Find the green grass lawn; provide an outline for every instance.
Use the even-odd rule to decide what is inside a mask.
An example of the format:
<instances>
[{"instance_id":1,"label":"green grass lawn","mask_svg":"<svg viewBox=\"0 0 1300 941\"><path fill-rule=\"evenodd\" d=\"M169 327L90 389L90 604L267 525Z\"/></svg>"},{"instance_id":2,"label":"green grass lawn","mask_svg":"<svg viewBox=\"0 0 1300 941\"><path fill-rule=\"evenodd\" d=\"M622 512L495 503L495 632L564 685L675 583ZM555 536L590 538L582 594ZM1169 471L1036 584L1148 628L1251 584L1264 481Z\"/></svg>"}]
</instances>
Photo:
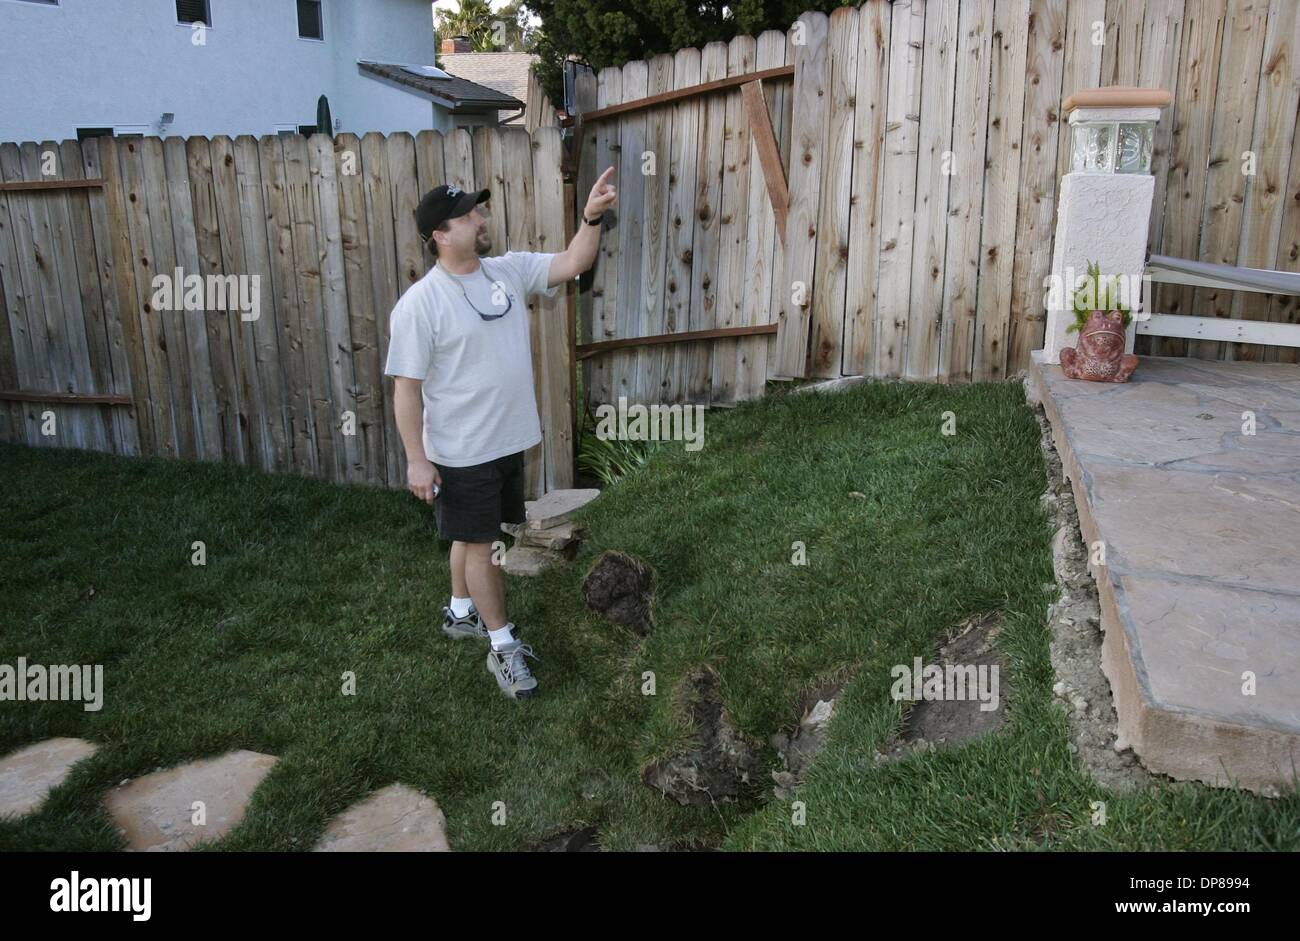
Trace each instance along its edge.
<instances>
[{"instance_id":1,"label":"green grass lawn","mask_svg":"<svg viewBox=\"0 0 1300 941\"><path fill-rule=\"evenodd\" d=\"M575 562L536 579L509 580L510 615L537 652L541 699L517 704L502 697L484 665L485 647L445 640L437 625L450 588L445 553L431 531L431 511L406 494L265 475L231 467L0 447L3 565L0 662L104 664L105 708L92 714L76 703L0 703L0 754L51 735L82 736L100 745L35 816L0 824L0 849L114 850L122 846L100 800L120 780L239 747L280 756L241 825L214 849L309 849L331 817L373 790L398 781L431 794L444 810L455 850L520 849L557 832L595 825L605 849L687 845L743 849L1298 849L1300 796L1271 800L1193 785L1162 785L1145 794L1113 795L1094 784L1069 754L1065 713L1053 704L1045 613L1052 573L1037 426L1017 384L954 386L877 384L834 395L780 395L708 415L704 450L661 447L646 467L608 489L581 517L592 535ZM747 801L706 810L679 807L640 782L640 769L687 739L671 693L700 664L717 668L728 713L778 767L766 738L796 722L800 692L820 678L851 671L825 748L799 792L807 822L799 827L767 786ZM970 744L879 766L871 755L896 730L901 708L890 697L890 665L933 657L937 641L965 616L1000 611L1009 721L1001 732ZM641 642L583 609L579 584L595 555L613 547L646 559L658 572L655 634ZM1108 802L1107 825L1090 825L1092 800ZM791 565L793 542L806 543L808 566ZM940 435L943 411L957 415L957 435ZM206 543L207 566L190 564L193 542ZM658 696L641 694L643 672L655 672ZM342 695L343 673L356 673L357 695ZM505 801L506 825L492 823L496 801Z\"/></svg>"}]
</instances>

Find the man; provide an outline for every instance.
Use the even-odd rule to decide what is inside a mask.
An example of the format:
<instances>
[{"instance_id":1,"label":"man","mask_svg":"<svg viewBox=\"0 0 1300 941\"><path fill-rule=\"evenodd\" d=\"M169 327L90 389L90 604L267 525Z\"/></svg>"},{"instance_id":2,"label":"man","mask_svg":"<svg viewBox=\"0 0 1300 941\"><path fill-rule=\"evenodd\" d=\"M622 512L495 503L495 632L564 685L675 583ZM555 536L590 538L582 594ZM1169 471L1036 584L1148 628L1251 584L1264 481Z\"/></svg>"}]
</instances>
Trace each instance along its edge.
<instances>
[{"instance_id":1,"label":"man","mask_svg":"<svg viewBox=\"0 0 1300 941\"><path fill-rule=\"evenodd\" d=\"M437 261L427 274L404 293L392 312L386 374L394 377L394 414L406 453L408 490L435 507L440 536L452 542L450 554L452 597L444 612L443 632L453 638L478 637L491 642L486 664L503 692L514 699L536 696L539 686L524 658L535 657L507 620L503 574L493 560L492 543L501 538L501 523L524 523L523 452L542 440L535 396L526 297L538 293L554 297L557 287L591 268L597 253L602 214L617 202L611 167L603 173L588 196L582 224L567 248L559 253L512 252L479 260L493 249L487 227L489 190L465 191L444 184L425 194L416 211L417 231Z\"/></svg>"}]
</instances>

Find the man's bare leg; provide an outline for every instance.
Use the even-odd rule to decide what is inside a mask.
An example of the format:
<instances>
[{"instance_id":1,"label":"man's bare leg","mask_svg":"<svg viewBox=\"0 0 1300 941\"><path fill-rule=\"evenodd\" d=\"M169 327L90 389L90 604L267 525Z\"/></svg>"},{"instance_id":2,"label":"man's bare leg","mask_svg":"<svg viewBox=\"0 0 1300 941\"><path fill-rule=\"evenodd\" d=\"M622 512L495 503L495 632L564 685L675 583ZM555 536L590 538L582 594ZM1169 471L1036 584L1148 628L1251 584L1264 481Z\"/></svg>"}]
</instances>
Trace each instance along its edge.
<instances>
[{"instance_id":1,"label":"man's bare leg","mask_svg":"<svg viewBox=\"0 0 1300 941\"><path fill-rule=\"evenodd\" d=\"M490 631L499 630L507 625L503 574L500 567L492 562L493 543L467 543L455 542L453 546L453 558L457 546L463 547L465 578L468 592L482 620L484 627Z\"/></svg>"},{"instance_id":2,"label":"man's bare leg","mask_svg":"<svg viewBox=\"0 0 1300 941\"><path fill-rule=\"evenodd\" d=\"M493 543L466 543L466 575L471 597L485 627L491 635L502 632L500 637L490 636L492 646L487 656L487 666L503 692L514 699L529 698L538 694L538 684L524 658L534 656L530 647L524 645L508 628L505 612L504 576L500 566L493 564Z\"/></svg>"},{"instance_id":3,"label":"man's bare leg","mask_svg":"<svg viewBox=\"0 0 1300 941\"><path fill-rule=\"evenodd\" d=\"M450 559L452 594L455 598L466 598L471 597L466 579L466 543L454 541L450 551Z\"/></svg>"}]
</instances>

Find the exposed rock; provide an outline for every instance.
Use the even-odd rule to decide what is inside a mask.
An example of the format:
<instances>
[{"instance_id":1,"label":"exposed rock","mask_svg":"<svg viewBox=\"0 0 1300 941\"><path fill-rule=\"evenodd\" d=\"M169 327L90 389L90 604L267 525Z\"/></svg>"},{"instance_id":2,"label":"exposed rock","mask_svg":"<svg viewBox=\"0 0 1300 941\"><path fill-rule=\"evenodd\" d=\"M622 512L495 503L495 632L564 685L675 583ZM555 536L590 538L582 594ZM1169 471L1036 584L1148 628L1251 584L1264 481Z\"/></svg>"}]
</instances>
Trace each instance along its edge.
<instances>
[{"instance_id":1,"label":"exposed rock","mask_svg":"<svg viewBox=\"0 0 1300 941\"><path fill-rule=\"evenodd\" d=\"M797 726L790 734L776 733L770 741L783 760L783 770L771 772L776 786L773 791L778 800L787 800L793 797L793 791L801 782L805 771L825 744L827 729L835 711L835 703L848 679L840 678L821 685L805 693L801 698L800 707L801 717Z\"/></svg>"},{"instance_id":2,"label":"exposed rock","mask_svg":"<svg viewBox=\"0 0 1300 941\"><path fill-rule=\"evenodd\" d=\"M712 668L703 667L690 674L678 688L678 705L690 715L693 733L691 746L676 755L650 764L643 771L643 781L684 806L710 807L716 803L737 801L746 787L755 783L761 770L754 746L731 724L722 703L718 676Z\"/></svg>"},{"instance_id":3,"label":"exposed rock","mask_svg":"<svg viewBox=\"0 0 1300 941\"><path fill-rule=\"evenodd\" d=\"M655 573L647 564L624 552L611 550L605 552L596 560L583 582L583 597L587 606L614 623L627 627L640 636L647 636L653 628L652 609L655 586Z\"/></svg>"}]
</instances>

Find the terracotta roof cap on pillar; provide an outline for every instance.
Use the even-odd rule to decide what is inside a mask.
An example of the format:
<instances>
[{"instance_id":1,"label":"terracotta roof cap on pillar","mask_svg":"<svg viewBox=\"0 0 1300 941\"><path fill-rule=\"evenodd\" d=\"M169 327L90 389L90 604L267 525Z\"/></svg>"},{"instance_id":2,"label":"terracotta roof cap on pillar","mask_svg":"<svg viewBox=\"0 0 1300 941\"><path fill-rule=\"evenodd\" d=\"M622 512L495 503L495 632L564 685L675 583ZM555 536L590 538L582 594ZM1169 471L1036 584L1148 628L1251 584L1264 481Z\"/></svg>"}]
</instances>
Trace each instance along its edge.
<instances>
[{"instance_id":1,"label":"terracotta roof cap on pillar","mask_svg":"<svg viewBox=\"0 0 1300 941\"><path fill-rule=\"evenodd\" d=\"M1067 114L1076 108L1089 107L1134 108L1143 107L1168 107L1172 101L1172 94L1167 90L1152 88L1141 88L1126 86L1111 86L1099 88L1082 90L1074 93L1065 100L1063 110Z\"/></svg>"}]
</instances>

